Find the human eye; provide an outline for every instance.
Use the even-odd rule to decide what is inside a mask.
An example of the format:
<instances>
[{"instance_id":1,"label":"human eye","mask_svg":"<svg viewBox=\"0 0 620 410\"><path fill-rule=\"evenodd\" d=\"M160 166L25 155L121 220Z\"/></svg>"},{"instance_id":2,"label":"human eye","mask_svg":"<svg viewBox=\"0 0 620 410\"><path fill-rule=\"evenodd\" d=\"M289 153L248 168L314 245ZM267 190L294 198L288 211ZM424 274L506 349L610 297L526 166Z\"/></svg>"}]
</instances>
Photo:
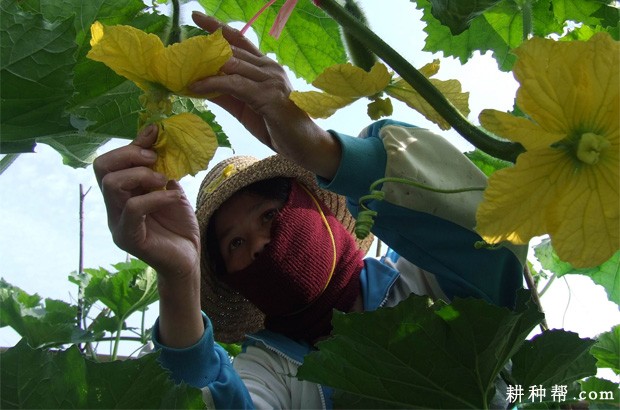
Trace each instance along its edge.
<instances>
[{"instance_id":1,"label":"human eye","mask_svg":"<svg viewBox=\"0 0 620 410\"><path fill-rule=\"evenodd\" d=\"M269 222L273 220L273 219L276 215L278 211L278 209L276 208L270 208L263 213L262 217L264 222Z\"/></svg>"},{"instance_id":2,"label":"human eye","mask_svg":"<svg viewBox=\"0 0 620 410\"><path fill-rule=\"evenodd\" d=\"M243 245L244 241L242 238L236 237L237 238L233 238L229 243L229 250L232 251L233 251L239 248Z\"/></svg>"}]
</instances>

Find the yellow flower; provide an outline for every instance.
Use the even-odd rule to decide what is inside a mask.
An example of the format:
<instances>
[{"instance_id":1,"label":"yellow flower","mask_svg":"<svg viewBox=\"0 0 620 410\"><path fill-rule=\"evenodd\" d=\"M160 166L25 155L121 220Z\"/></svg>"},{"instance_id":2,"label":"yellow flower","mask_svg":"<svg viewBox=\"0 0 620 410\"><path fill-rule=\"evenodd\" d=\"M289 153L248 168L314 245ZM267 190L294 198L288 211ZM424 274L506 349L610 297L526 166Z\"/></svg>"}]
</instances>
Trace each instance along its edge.
<instances>
[{"instance_id":1,"label":"yellow flower","mask_svg":"<svg viewBox=\"0 0 620 410\"><path fill-rule=\"evenodd\" d=\"M514 51L518 59L513 72L520 85L517 95L517 105L528 117L517 117L493 110L484 110L479 117L484 127L498 135L520 143L527 149L519 156L515 166L498 171L492 175L477 214L477 229L485 241L495 244L505 240L518 244L525 244L534 236L548 234L559 257L577 268L597 266L609 259L620 247L619 235L620 187L619 137L620 93L619 75L620 43L615 41L607 34L599 33L587 41L559 42L537 38L531 39Z\"/></svg>"},{"instance_id":2,"label":"yellow flower","mask_svg":"<svg viewBox=\"0 0 620 410\"><path fill-rule=\"evenodd\" d=\"M232 55L230 46L219 30L208 36L196 36L175 44L165 47L159 37L153 34L149 34L130 26L105 26L96 21L91 27L91 50L87 53L88 58L104 63L118 74L127 78L146 91L161 86L175 95L194 96L186 87L200 79L217 74L222 66Z\"/></svg>"},{"instance_id":3,"label":"yellow flower","mask_svg":"<svg viewBox=\"0 0 620 410\"><path fill-rule=\"evenodd\" d=\"M159 131L157 140L153 147L159 155L153 167L155 171L162 173L172 179L179 179L188 174L193 175L202 170L206 169L217 148L217 140L214 132L208 124L196 115L189 113L182 113L163 120L158 123Z\"/></svg>"},{"instance_id":4,"label":"yellow flower","mask_svg":"<svg viewBox=\"0 0 620 410\"><path fill-rule=\"evenodd\" d=\"M436 123L443 129L450 129L449 125L410 85L400 78L394 78L386 66L376 62L369 72L350 64L336 65L328 68L316 78L312 84L323 92L312 91L304 92L293 91L290 97L295 104L314 118L326 118L332 115L338 110L364 97L369 97L372 101L368 106L368 114L373 119L391 115L392 107L390 100L380 98L381 93L385 93L392 97L404 102L410 107L420 112L428 119ZM469 114L468 99L468 93L462 93L459 82L455 80L443 81L435 79L429 79L465 116ZM428 78L436 74L440 63L436 60L422 68L420 72Z\"/></svg>"},{"instance_id":5,"label":"yellow flower","mask_svg":"<svg viewBox=\"0 0 620 410\"><path fill-rule=\"evenodd\" d=\"M105 26L96 21L91 27L91 49L87 55L90 59L104 63L118 74L127 78L140 87L144 92L140 99L144 109L140 116L141 125L156 122L159 128L158 140L153 147L158 154L158 159L153 169L166 175L172 179L179 179L188 174L194 175L199 171L206 168L217 147L217 139L212 128L197 115L185 113L169 117L172 109L171 94L194 97L187 87L199 79L218 74L222 66L233 54L230 46L219 30L208 36L197 36L166 47L156 34L148 34L130 26Z\"/></svg>"}]
</instances>

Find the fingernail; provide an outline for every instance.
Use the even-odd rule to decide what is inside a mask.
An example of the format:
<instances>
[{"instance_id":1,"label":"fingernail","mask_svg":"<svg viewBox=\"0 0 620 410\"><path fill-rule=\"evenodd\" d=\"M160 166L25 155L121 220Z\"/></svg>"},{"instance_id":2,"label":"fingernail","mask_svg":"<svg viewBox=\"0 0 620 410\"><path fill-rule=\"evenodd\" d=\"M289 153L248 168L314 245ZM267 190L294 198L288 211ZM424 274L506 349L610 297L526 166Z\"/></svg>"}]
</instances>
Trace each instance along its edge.
<instances>
[{"instance_id":1,"label":"fingernail","mask_svg":"<svg viewBox=\"0 0 620 410\"><path fill-rule=\"evenodd\" d=\"M152 135L155 131L155 124L150 124L142 128L142 129L139 134L144 137L146 137Z\"/></svg>"},{"instance_id":2,"label":"fingernail","mask_svg":"<svg viewBox=\"0 0 620 410\"><path fill-rule=\"evenodd\" d=\"M145 158L150 160L155 159L157 158L157 154L154 151L146 149L141 149L140 152L141 155Z\"/></svg>"}]
</instances>

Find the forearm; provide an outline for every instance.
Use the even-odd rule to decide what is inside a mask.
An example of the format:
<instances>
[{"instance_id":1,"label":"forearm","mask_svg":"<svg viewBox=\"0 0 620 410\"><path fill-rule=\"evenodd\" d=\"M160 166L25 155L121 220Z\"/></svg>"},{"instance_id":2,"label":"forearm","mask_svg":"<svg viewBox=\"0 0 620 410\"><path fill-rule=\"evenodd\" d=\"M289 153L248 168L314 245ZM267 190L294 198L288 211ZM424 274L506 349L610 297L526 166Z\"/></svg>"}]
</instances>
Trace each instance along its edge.
<instances>
[{"instance_id":1,"label":"forearm","mask_svg":"<svg viewBox=\"0 0 620 410\"><path fill-rule=\"evenodd\" d=\"M173 348L183 348L195 344L202 336L204 332L204 324L200 304L200 275L199 266L195 271L185 276L179 275L158 275L158 287L160 298L159 333L158 337L161 344Z\"/></svg>"},{"instance_id":2,"label":"forearm","mask_svg":"<svg viewBox=\"0 0 620 410\"><path fill-rule=\"evenodd\" d=\"M313 123L308 123L300 133L308 137L299 140L289 139L282 143L278 143L274 148L280 154L320 177L330 180L335 176L340 164L342 150L339 142L333 135L319 127Z\"/></svg>"}]
</instances>

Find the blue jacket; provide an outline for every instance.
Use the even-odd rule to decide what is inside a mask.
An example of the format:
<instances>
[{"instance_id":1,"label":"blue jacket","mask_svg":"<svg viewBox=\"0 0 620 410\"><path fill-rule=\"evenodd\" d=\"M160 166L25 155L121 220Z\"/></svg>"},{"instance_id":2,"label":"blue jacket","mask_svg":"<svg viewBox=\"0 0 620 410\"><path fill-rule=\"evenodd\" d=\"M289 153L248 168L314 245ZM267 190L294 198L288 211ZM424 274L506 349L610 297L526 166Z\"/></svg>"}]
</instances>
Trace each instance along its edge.
<instances>
[{"instance_id":1,"label":"blue jacket","mask_svg":"<svg viewBox=\"0 0 620 410\"><path fill-rule=\"evenodd\" d=\"M481 199L481 193L474 191L457 194L439 194L397 183L386 182L379 187L385 194L385 200L373 200L366 205L378 213L372 232L393 250L380 260L367 257L361 278L365 310L373 310L383 306L394 306L412 293L429 295L435 299L474 296L501 306L514 307L516 290L522 286L522 274L527 248L508 245L497 250L475 249L474 244L482 239L475 232L475 210ZM212 329L208 317L204 316L205 332L201 340L193 346L183 349L172 349L161 345L157 340L158 324L154 328L154 343L161 351L160 360L165 367L171 370L173 378L203 389L205 401L217 408L331 408L331 389L312 383L298 380L294 376L305 355L314 348L266 330L247 336L242 352L232 363L224 349L214 342ZM371 183L385 176L406 177L436 188L461 188L465 186L485 186L486 178L464 155L442 138L426 130L390 120L378 121L366 128L358 138L332 132L342 145L342 158L339 170L332 181L318 180L323 187L346 196L350 210L355 217L359 210L359 198L367 194Z\"/></svg>"}]
</instances>

